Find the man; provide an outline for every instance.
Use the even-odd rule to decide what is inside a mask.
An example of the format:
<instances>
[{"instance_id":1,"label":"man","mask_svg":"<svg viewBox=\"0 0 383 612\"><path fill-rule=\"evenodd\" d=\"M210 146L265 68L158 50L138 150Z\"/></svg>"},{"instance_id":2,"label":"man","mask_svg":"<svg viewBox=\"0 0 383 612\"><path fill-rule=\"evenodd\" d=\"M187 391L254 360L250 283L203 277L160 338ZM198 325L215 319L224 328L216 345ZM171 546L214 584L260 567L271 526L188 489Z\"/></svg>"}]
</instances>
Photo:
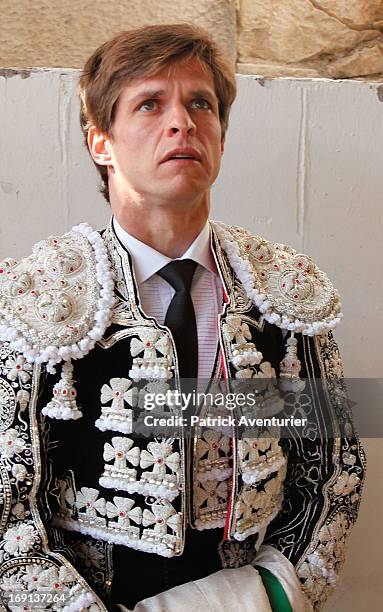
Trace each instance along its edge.
<instances>
[{"instance_id":1,"label":"man","mask_svg":"<svg viewBox=\"0 0 383 612\"><path fill-rule=\"evenodd\" d=\"M342 413L351 439L329 438L326 423L320 423L315 439L258 437L243 433L196 426L190 441L182 425L178 436L156 435L149 441L133 435L145 393L183 388L186 379L205 378L228 382L278 377L301 392L300 377L309 379L313 405L321 395L317 378L322 378L330 412L336 396L328 380L341 376L340 356L330 333L340 319L340 301L329 280L309 258L281 245L274 245L239 228L208 222L211 186L218 175L235 83L232 69L204 31L188 25L148 27L123 33L101 46L87 61L80 80L81 125L113 213L112 222L102 235L83 223L65 236L51 237L35 246L32 255L18 263L8 259L0 266L1 345L1 434L3 498L0 588L10 610L38 601L44 609L89 610L133 609L137 611L193 609L267 611L319 609L334 586L343 557L345 535L356 519L365 460L346 413Z\"/></svg>"}]
</instances>

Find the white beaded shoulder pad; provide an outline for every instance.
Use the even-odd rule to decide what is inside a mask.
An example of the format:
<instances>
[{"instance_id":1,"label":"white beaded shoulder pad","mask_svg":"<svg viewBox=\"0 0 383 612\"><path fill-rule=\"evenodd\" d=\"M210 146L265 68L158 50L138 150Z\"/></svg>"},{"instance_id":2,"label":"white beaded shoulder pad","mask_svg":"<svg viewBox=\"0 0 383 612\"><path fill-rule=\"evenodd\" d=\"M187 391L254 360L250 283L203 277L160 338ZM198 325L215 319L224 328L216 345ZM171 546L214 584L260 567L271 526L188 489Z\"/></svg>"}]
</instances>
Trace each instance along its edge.
<instances>
[{"instance_id":1,"label":"white beaded shoulder pad","mask_svg":"<svg viewBox=\"0 0 383 612\"><path fill-rule=\"evenodd\" d=\"M342 317L339 295L328 278L307 255L300 254L290 247L282 244L274 244L241 228L213 222L213 227L236 275L241 282L248 296L263 314L267 321L281 328L313 336L335 328Z\"/></svg>"},{"instance_id":2,"label":"white beaded shoulder pad","mask_svg":"<svg viewBox=\"0 0 383 612\"><path fill-rule=\"evenodd\" d=\"M103 335L110 322L114 302L113 291L114 285L112 272L104 242L99 233L85 223L76 227L61 237L51 237L36 244L31 255L18 263L10 259L0 262L0 340L10 342L12 348L20 352L31 362L46 363L49 371L54 371L54 366L59 362L82 357L89 352Z\"/></svg>"}]
</instances>

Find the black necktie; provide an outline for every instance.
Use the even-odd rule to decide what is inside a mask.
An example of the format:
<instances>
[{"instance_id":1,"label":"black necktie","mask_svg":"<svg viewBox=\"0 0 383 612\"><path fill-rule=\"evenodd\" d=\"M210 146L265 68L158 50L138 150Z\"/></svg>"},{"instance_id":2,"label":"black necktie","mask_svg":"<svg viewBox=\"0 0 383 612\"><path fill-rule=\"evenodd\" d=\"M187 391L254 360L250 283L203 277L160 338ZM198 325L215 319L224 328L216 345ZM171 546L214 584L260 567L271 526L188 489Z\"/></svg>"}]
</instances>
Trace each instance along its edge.
<instances>
[{"instance_id":1,"label":"black necktie","mask_svg":"<svg viewBox=\"0 0 383 612\"><path fill-rule=\"evenodd\" d=\"M178 359L180 378L197 378L198 372L198 346L196 322L194 309L190 293L191 284L197 263L189 259L172 261L156 273L162 277L175 289L175 293L169 305L166 315L164 323L171 330L176 347Z\"/></svg>"}]
</instances>

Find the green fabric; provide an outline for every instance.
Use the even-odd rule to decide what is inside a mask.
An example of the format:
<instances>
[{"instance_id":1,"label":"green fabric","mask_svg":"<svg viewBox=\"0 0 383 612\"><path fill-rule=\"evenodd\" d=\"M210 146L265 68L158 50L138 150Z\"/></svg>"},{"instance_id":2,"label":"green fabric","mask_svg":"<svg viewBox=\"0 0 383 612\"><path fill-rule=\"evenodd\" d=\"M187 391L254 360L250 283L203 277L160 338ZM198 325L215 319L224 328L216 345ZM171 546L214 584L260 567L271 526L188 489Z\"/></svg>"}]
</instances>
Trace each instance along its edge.
<instances>
[{"instance_id":1,"label":"green fabric","mask_svg":"<svg viewBox=\"0 0 383 612\"><path fill-rule=\"evenodd\" d=\"M270 571L263 567L259 566L255 566L261 577L265 589L269 598L270 606L273 612L293 612L293 610L283 588L275 576Z\"/></svg>"}]
</instances>

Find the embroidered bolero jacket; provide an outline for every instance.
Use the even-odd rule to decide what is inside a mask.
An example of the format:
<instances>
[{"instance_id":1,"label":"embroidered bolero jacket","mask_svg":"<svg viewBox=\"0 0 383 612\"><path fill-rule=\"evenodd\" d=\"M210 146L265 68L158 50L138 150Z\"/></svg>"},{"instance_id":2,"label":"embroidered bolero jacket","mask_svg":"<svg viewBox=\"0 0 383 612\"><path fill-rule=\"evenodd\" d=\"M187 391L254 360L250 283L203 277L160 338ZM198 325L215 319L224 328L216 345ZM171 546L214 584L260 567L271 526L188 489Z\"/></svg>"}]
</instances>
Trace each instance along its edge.
<instances>
[{"instance_id":1,"label":"embroidered bolero jacket","mask_svg":"<svg viewBox=\"0 0 383 612\"><path fill-rule=\"evenodd\" d=\"M319 609L334 586L344 558L344 541L356 518L366 461L344 403L341 360L331 332L341 318L339 296L326 275L307 257L286 246L271 243L240 228L211 223L212 246L226 296L218 321L219 341L213 379L231 384L244 380L281 380L294 395L294 408L303 415L308 405L320 415L315 435L257 437L257 432L196 427L190 445L181 428L177 437L154 436L149 440L132 436L132 427L139 427L145 394L179 387L176 350L170 332L141 310L129 253L120 245L111 225L101 234L82 224L63 236L51 237L35 245L32 254L18 263L9 259L0 263L0 533L0 598L12 609L12 598L18 591L58 593L57 601L45 604L47 610L108 610L113 574L111 551L115 544L167 557L182 555L187 525L200 529L223 528L222 566L228 568L253 562L261 543L275 547L293 564L310 608ZM329 422L338 434L329 436Z\"/></svg>"}]
</instances>

